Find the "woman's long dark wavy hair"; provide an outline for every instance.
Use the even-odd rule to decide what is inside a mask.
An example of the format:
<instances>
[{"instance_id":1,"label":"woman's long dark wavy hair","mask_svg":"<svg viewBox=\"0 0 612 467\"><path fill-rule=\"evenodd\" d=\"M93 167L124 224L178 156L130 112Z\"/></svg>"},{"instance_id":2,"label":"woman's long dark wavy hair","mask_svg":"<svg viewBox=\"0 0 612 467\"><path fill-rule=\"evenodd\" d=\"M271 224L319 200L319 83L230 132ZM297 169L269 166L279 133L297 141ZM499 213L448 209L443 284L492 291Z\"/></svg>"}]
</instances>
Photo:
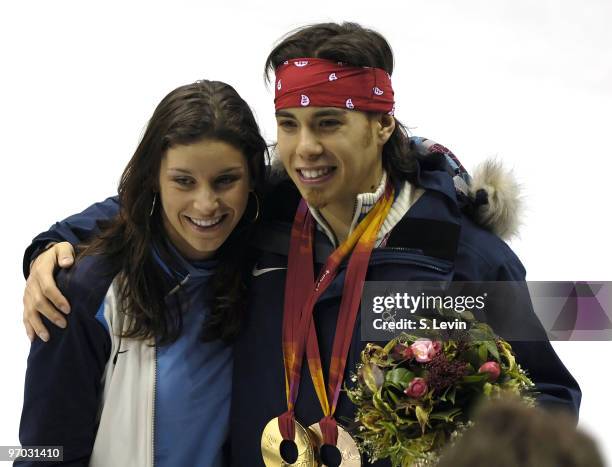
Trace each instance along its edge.
<instances>
[{"instance_id":1,"label":"woman's long dark wavy hair","mask_svg":"<svg viewBox=\"0 0 612 467\"><path fill-rule=\"evenodd\" d=\"M192 144L207 139L222 141L240 150L247 160L252 187L261 200L264 186L267 156L267 147L249 106L230 85L216 81L203 80L174 89L159 103L148 124L142 139L122 175L119 186L120 213L101 228L102 232L79 255L101 254L109 259L113 270L120 273L120 296L122 309L131 320L123 336L146 339L153 337L159 345L174 342L182 331L182 310L176 293L177 307L169 307L165 301L164 275L155 264L151 254L153 241L164 236L159 208L150 215L155 193L159 190L158 185L161 161L167 149L176 145ZM246 282L250 271L248 241L259 206L251 195L244 215L228 238L216 253L217 266L211 281L211 312L205 324L202 336L204 340L222 339L231 340L238 332L245 307Z\"/></svg>"},{"instance_id":2,"label":"woman's long dark wavy hair","mask_svg":"<svg viewBox=\"0 0 612 467\"><path fill-rule=\"evenodd\" d=\"M363 27L356 23L345 22L341 24L335 23L321 23L299 28L286 35L274 48L266 59L264 75L267 81L276 68L286 60L303 57L319 58L342 62L355 66L364 66L380 68L392 75L394 66L394 59L390 45L383 36L375 31ZM383 166L393 180L412 179L415 174L417 153L410 141L407 129L396 118L396 127L390 138L383 147L382 158Z\"/></svg>"}]
</instances>

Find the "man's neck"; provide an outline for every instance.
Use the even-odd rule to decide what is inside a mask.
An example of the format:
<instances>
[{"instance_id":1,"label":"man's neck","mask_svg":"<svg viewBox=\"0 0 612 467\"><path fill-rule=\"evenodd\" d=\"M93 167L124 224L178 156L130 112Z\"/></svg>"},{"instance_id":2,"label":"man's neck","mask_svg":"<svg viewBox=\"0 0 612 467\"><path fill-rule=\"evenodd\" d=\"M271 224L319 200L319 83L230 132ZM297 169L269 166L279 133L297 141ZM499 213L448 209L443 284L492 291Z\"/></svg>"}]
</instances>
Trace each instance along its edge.
<instances>
[{"instance_id":1,"label":"man's neck","mask_svg":"<svg viewBox=\"0 0 612 467\"><path fill-rule=\"evenodd\" d=\"M353 202L340 204L330 204L320 209L319 211L334 234L338 243L342 243L348 237L353 217L355 200L351 201Z\"/></svg>"},{"instance_id":2,"label":"man's neck","mask_svg":"<svg viewBox=\"0 0 612 467\"><path fill-rule=\"evenodd\" d=\"M382 190L381 185L386 178L383 179L382 167L381 172L377 177L377 183L373 184L360 193L356 193L342 200L338 199L333 203L329 203L325 206L318 209L319 216L322 216L325 222L334 235L335 239L338 244L342 243L349 236L355 218L359 195L363 193L374 193Z\"/></svg>"}]
</instances>

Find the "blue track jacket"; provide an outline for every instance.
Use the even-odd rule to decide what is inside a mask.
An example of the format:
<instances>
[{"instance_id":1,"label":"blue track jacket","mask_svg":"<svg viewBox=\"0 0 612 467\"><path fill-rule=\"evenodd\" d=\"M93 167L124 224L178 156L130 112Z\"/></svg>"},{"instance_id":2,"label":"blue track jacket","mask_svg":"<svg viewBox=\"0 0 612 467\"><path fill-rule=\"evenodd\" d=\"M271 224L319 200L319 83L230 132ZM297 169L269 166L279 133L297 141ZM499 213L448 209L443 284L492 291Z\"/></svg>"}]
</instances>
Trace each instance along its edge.
<instances>
[{"instance_id":1,"label":"blue track jacket","mask_svg":"<svg viewBox=\"0 0 612 467\"><path fill-rule=\"evenodd\" d=\"M20 436L21 445L60 445L64 447L62 466L180 467L190 465L221 467L227 464L226 442L228 438L232 373L232 347L220 340L203 342L200 338L209 303L208 279L214 271L215 263L210 261L188 262L170 245L163 242L152 250L150 265L157 268L164 290L168 309L182 304L183 326L177 341L161 346L152 340L119 337L129 326L120 304L120 293L116 274L102 255L82 257L72 269L58 271L57 284L72 306L66 330L47 323L52 339L47 344L38 339L32 344L28 362ZM15 465L48 465L48 463L19 462Z\"/></svg>"}]
</instances>

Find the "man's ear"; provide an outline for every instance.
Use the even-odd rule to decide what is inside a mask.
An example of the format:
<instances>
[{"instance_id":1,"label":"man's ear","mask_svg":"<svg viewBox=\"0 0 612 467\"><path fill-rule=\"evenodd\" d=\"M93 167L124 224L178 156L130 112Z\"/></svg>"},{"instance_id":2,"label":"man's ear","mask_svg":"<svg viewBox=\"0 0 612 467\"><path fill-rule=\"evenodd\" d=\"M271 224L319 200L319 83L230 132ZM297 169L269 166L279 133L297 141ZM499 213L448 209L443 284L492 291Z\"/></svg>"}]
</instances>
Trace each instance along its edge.
<instances>
[{"instance_id":1,"label":"man's ear","mask_svg":"<svg viewBox=\"0 0 612 467\"><path fill-rule=\"evenodd\" d=\"M385 113L380 113L377 119L377 135L379 142L381 146L385 144L388 141L396 127L396 122L394 117L390 115Z\"/></svg>"}]
</instances>

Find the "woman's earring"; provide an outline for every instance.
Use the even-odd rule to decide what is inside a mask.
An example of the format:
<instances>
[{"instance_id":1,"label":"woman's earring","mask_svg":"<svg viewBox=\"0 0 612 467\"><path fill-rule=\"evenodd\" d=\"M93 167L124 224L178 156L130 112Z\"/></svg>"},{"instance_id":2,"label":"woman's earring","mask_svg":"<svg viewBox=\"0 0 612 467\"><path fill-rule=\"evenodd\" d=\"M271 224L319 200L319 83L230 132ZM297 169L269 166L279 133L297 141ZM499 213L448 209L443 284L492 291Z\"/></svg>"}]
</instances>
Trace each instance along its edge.
<instances>
[{"instance_id":1,"label":"woman's earring","mask_svg":"<svg viewBox=\"0 0 612 467\"><path fill-rule=\"evenodd\" d=\"M260 213L260 204L258 196L256 192L254 191L252 191L252 192L256 200L256 212L255 216L252 220L251 222L253 223L257 221L259 217Z\"/></svg>"},{"instance_id":2,"label":"woman's earring","mask_svg":"<svg viewBox=\"0 0 612 467\"><path fill-rule=\"evenodd\" d=\"M155 209L156 203L157 193L154 193L153 201L152 204L149 216L150 218L153 214Z\"/></svg>"}]
</instances>

